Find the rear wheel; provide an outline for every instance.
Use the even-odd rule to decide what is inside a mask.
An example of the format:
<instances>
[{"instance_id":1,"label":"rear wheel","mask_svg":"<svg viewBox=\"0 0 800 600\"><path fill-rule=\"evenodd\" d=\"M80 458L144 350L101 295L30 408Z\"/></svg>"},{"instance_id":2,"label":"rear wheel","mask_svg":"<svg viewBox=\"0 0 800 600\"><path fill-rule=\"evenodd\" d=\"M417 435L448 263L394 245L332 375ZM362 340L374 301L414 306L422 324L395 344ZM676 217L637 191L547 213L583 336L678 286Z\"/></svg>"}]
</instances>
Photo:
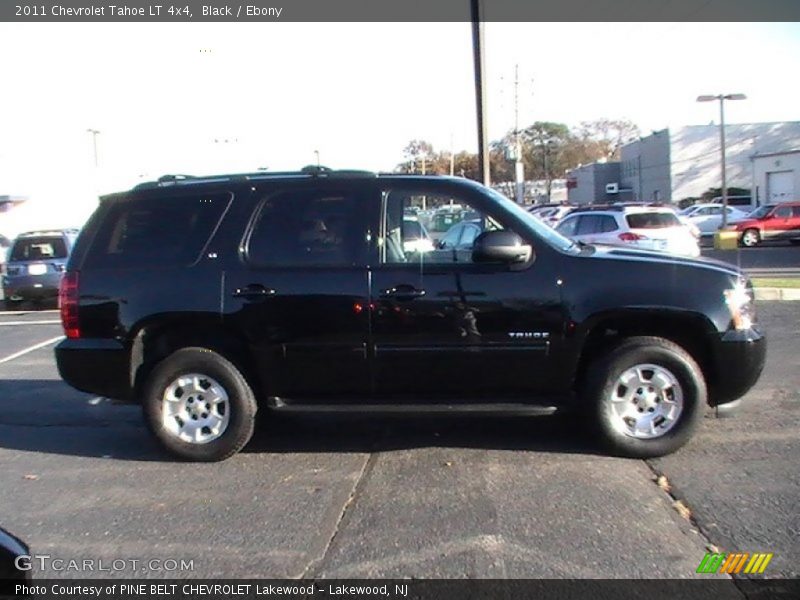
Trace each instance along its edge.
<instances>
[{"instance_id":1,"label":"rear wheel","mask_svg":"<svg viewBox=\"0 0 800 600\"><path fill-rule=\"evenodd\" d=\"M205 348L192 347L176 351L156 366L144 387L143 409L146 422L160 443L172 453L182 458L195 461L219 461L228 458L243 448L253 434L257 406L252 390L244 377L235 365L219 354Z\"/></svg>"},{"instance_id":2,"label":"rear wheel","mask_svg":"<svg viewBox=\"0 0 800 600\"><path fill-rule=\"evenodd\" d=\"M760 243L761 240L759 231L756 229L746 229L742 235L741 240L742 245L746 247L753 247Z\"/></svg>"},{"instance_id":3,"label":"rear wheel","mask_svg":"<svg viewBox=\"0 0 800 600\"><path fill-rule=\"evenodd\" d=\"M646 458L660 456L674 452L689 440L704 412L707 400L706 386L701 370L692 357L679 346L665 339L654 337L634 337L626 340L590 366L584 390L584 399L588 404L592 423L602 445L613 454L636 458Z\"/></svg>"}]
</instances>

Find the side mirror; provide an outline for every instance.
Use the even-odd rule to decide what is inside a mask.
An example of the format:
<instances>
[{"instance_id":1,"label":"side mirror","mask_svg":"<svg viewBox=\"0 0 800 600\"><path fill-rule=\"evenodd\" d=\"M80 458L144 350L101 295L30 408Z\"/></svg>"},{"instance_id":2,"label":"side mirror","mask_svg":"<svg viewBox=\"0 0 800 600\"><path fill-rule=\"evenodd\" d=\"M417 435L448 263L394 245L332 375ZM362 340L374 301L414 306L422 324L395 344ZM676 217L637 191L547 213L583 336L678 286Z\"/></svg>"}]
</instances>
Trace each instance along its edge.
<instances>
[{"instance_id":1,"label":"side mirror","mask_svg":"<svg viewBox=\"0 0 800 600\"><path fill-rule=\"evenodd\" d=\"M476 238L473 246L472 259L473 263L498 262L510 264L527 262L530 258L532 253L532 247L524 242L520 236L513 232L500 230L502 231L485 231Z\"/></svg>"}]
</instances>

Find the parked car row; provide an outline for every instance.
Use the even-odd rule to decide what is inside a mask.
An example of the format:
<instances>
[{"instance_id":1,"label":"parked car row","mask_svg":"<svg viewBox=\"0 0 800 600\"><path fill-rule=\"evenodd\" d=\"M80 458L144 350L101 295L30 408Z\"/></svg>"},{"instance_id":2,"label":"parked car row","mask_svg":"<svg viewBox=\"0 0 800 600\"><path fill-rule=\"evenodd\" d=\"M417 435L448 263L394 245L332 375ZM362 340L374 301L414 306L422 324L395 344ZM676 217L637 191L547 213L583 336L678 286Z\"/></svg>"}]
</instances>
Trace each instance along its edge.
<instances>
[{"instance_id":1,"label":"parked car row","mask_svg":"<svg viewBox=\"0 0 800 600\"><path fill-rule=\"evenodd\" d=\"M717 202L693 204L679 212L670 205L649 205L633 203L619 203L611 205L574 206L561 204L539 205L527 209L531 214L565 235L578 241L616 245L632 245L651 250L661 250L691 256L699 255L699 241L712 236L723 227L723 205ZM795 245L800 244L800 202L763 205L749 213L737 206L726 206L725 226L726 230L737 232L739 244L745 247L753 247L764 241L786 240ZM646 228L639 227L636 221L649 220L645 217L634 216L631 221L625 213L626 209L630 213L658 213L672 216L652 217ZM588 210L593 211L593 216L577 217ZM636 229L650 229L659 231L641 232ZM602 215L596 211L606 211Z\"/></svg>"}]
</instances>

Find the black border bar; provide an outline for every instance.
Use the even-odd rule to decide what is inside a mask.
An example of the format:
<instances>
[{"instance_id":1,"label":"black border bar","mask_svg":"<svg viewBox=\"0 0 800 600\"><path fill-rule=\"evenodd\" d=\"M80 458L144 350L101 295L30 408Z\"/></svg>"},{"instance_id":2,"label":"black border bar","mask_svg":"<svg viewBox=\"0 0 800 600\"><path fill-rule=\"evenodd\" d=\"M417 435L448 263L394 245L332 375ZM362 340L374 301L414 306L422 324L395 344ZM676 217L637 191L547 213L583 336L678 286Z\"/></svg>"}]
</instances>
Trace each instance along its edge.
<instances>
[{"instance_id":1,"label":"black border bar","mask_svg":"<svg viewBox=\"0 0 800 600\"><path fill-rule=\"evenodd\" d=\"M701 579L576 580L572 579L546 580L412 580L404 579L338 580L201 580L51 579L16 582L0 580L0 598L56 600L232 600L307 600L311 599L334 600L438 600L442 599L477 600L565 600L589 598L596 600L671 600L679 598L698 600L794 600L800 596L800 579L737 579L709 576Z\"/></svg>"},{"instance_id":2,"label":"black border bar","mask_svg":"<svg viewBox=\"0 0 800 600\"><path fill-rule=\"evenodd\" d=\"M415 2L402 0L174 0L7 0L0 1L0 21L11 22L344 22L466 22L471 20L470 0L430 0ZM480 0L482 20L490 22L717 22L752 21L800 21L800 1L796 0Z\"/></svg>"}]
</instances>

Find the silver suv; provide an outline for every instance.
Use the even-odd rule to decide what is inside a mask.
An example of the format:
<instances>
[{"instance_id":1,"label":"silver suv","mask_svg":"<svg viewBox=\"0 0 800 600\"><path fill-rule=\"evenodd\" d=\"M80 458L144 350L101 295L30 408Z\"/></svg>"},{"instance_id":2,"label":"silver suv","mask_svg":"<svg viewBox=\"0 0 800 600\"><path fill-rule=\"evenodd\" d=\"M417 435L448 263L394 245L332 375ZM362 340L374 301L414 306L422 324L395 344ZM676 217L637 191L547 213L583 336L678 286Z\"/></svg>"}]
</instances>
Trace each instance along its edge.
<instances>
[{"instance_id":1,"label":"silver suv","mask_svg":"<svg viewBox=\"0 0 800 600\"><path fill-rule=\"evenodd\" d=\"M66 264L78 234L78 229L60 230L34 231L19 235L8 250L8 258L2 280L5 306L12 309L25 300L56 300L61 279L66 269Z\"/></svg>"},{"instance_id":2,"label":"silver suv","mask_svg":"<svg viewBox=\"0 0 800 600\"><path fill-rule=\"evenodd\" d=\"M556 226L556 231L569 238L590 244L621 245L693 257L701 256L697 237L687 225L681 222L674 210L668 207L612 205L614 206L593 206L574 210Z\"/></svg>"}]
</instances>

